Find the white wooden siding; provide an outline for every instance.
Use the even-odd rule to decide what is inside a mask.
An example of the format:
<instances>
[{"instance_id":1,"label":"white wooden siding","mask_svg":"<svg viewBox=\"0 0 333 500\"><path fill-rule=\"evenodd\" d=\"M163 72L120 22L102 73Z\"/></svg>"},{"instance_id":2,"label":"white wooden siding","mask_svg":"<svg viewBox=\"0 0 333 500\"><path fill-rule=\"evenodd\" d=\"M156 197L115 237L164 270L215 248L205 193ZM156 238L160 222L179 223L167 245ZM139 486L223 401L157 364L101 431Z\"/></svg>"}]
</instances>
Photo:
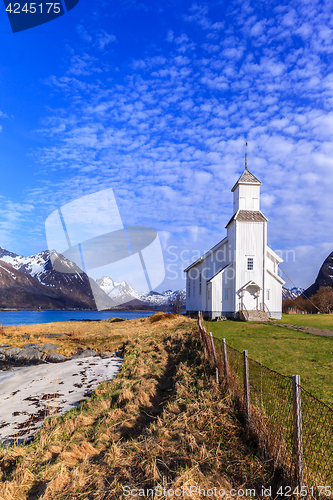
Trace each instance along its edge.
<instances>
[{"instance_id":1,"label":"white wooden siding","mask_svg":"<svg viewBox=\"0 0 333 500\"><path fill-rule=\"evenodd\" d=\"M220 247L216 249L204 259L200 261L187 271L186 276L186 290L188 290L188 279L191 278L191 293L189 298L187 293L186 300L186 311L203 311L207 310L207 281L217 274L219 270L229 263L228 258L232 251L230 252L228 240L226 240ZM216 297L215 287L212 291L212 295L214 303L211 304L212 307L216 307L216 304L222 300L222 283L221 285L220 298ZM199 280L200 272L202 277L201 290L201 294L199 294ZM195 295L193 295L193 283L195 283ZM221 312L221 302L219 306ZM214 285L214 287L219 285Z\"/></svg>"},{"instance_id":2,"label":"white wooden siding","mask_svg":"<svg viewBox=\"0 0 333 500\"><path fill-rule=\"evenodd\" d=\"M222 277L222 315L227 315L227 313L234 312L234 266L231 266L223 272ZM225 290L228 290L228 299L226 299L225 294Z\"/></svg>"},{"instance_id":3,"label":"white wooden siding","mask_svg":"<svg viewBox=\"0 0 333 500\"><path fill-rule=\"evenodd\" d=\"M270 291L270 298L268 301L266 298L265 302L269 310L273 317L277 319L281 319L282 303L282 285L272 276L266 271L266 286Z\"/></svg>"},{"instance_id":4,"label":"white wooden siding","mask_svg":"<svg viewBox=\"0 0 333 500\"><path fill-rule=\"evenodd\" d=\"M233 209L235 214L239 210L251 210L256 211L260 210L260 205L259 201L260 197L260 186L256 185L244 185L240 184L235 190L233 194Z\"/></svg>"},{"instance_id":5,"label":"white wooden siding","mask_svg":"<svg viewBox=\"0 0 333 500\"><path fill-rule=\"evenodd\" d=\"M262 294L264 287L264 267L265 263L263 257L266 252L265 231L266 222L246 222L236 221L236 260L237 264L236 277L236 293L238 297L237 302L240 300L240 290L245 284L252 280L261 288L260 301L258 302L263 302L262 298L263 298ZM249 257L253 258L253 270L247 270L247 258ZM251 308L255 307L255 303Z\"/></svg>"}]
</instances>

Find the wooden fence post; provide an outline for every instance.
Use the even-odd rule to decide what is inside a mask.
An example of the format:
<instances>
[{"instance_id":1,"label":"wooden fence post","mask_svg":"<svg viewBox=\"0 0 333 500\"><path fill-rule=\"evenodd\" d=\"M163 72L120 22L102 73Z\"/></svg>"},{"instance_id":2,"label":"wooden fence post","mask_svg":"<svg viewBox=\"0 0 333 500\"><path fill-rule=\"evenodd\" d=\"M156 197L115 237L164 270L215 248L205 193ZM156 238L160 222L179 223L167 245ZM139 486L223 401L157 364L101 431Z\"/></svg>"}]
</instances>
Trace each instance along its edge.
<instances>
[{"instance_id":1,"label":"wooden fence post","mask_svg":"<svg viewBox=\"0 0 333 500\"><path fill-rule=\"evenodd\" d=\"M219 385L219 375L217 363L217 359L216 352L213 339L212 333L210 332L209 334L213 352L214 360L216 375L216 384Z\"/></svg>"},{"instance_id":2,"label":"wooden fence post","mask_svg":"<svg viewBox=\"0 0 333 500\"><path fill-rule=\"evenodd\" d=\"M199 310L198 315L198 326L200 335L200 339L202 343L203 342L202 333L201 316L201 312Z\"/></svg>"},{"instance_id":3,"label":"wooden fence post","mask_svg":"<svg viewBox=\"0 0 333 500\"><path fill-rule=\"evenodd\" d=\"M204 353L205 359L209 358L209 348L207 340L207 333L205 327L202 328L202 333L204 341Z\"/></svg>"},{"instance_id":4,"label":"wooden fence post","mask_svg":"<svg viewBox=\"0 0 333 500\"><path fill-rule=\"evenodd\" d=\"M211 343L212 349L215 365L217 365L217 360L215 348L213 338L211 331L209 334Z\"/></svg>"},{"instance_id":5,"label":"wooden fence post","mask_svg":"<svg viewBox=\"0 0 333 500\"><path fill-rule=\"evenodd\" d=\"M246 408L246 414L247 422L249 425L251 420L250 399L250 394L249 379L248 358L248 352L247 350L243 350L244 370L244 392Z\"/></svg>"},{"instance_id":6,"label":"wooden fence post","mask_svg":"<svg viewBox=\"0 0 333 500\"><path fill-rule=\"evenodd\" d=\"M200 338L201 342L203 345L204 354L204 358L207 359L207 350L206 346L207 344L206 333L205 329L202 324L202 316L203 316L201 311L198 311L198 325L200 334Z\"/></svg>"},{"instance_id":7,"label":"wooden fence post","mask_svg":"<svg viewBox=\"0 0 333 500\"><path fill-rule=\"evenodd\" d=\"M295 464L295 472L297 484L301 487L303 480L303 454L302 431L302 424L301 401L301 396L300 375L293 375L292 378L293 409L293 427L294 449L296 463Z\"/></svg>"},{"instance_id":8,"label":"wooden fence post","mask_svg":"<svg viewBox=\"0 0 333 500\"><path fill-rule=\"evenodd\" d=\"M226 342L225 338L222 339L223 345L223 351L224 367L224 371L226 386L229 387L229 375L228 358L227 353Z\"/></svg>"}]
</instances>

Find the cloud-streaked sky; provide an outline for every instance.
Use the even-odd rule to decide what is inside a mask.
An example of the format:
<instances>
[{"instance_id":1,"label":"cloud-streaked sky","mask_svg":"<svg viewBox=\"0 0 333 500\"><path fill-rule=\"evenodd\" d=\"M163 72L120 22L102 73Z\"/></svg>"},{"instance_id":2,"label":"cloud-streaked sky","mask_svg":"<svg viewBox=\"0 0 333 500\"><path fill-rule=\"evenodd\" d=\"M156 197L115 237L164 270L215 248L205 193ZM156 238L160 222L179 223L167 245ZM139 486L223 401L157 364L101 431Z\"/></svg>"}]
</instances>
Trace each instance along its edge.
<instances>
[{"instance_id":1,"label":"cloud-streaked sky","mask_svg":"<svg viewBox=\"0 0 333 500\"><path fill-rule=\"evenodd\" d=\"M333 2L216 1L204 2L118 0L114 2L80 0L79 4L67 14L45 25L12 35L4 8L0 17L1 56L0 61L0 158L2 169L0 192L0 246L20 254L29 255L47 248L44 223L52 211L76 198L107 188L113 189L124 225L149 225L159 231L167 267L166 278L159 290L184 287L181 268L225 236L225 226L232 214L232 187L244 168L244 142L248 141L248 167L262 182L261 210L268 218L268 244L289 258L281 266L299 287L307 287L313 282L322 262L333 249L333 11Z\"/></svg>"}]
</instances>

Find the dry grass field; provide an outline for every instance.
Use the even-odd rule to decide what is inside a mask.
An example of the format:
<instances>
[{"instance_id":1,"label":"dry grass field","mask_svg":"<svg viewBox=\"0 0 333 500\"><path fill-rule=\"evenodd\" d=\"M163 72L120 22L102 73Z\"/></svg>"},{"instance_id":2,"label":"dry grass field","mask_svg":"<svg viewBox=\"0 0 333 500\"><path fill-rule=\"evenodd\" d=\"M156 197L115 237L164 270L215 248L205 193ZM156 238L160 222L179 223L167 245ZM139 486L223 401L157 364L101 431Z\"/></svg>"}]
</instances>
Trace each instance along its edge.
<instances>
[{"instance_id":1,"label":"dry grass field","mask_svg":"<svg viewBox=\"0 0 333 500\"><path fill-rule=\"evenodd\" d=\"M111 322L107 321L95 322L61 322L32 325L9 326L0 328L0 344L11 344L19 347L25 344L35 342L50 343L54 343L61 346L60 353L64 355L68 356L74 353L79 349L86 349L90 348L99 351L114 351L121 347L132 335L133 327L140 331L141 319L129 320L118 322L112 318ZM49 335L58 336L49 338Z\"/></svg>"},{"instance_id":2,"label":"dry grass field","mask_svg":"<svg viewBox=\"0 0 333 500\"><path fill-rule=\"evenodd\" d=\"M68 323L7 328L1 333L0 342L20 344L22 334L38 335L37 340L50 341L42 336L49 333L62 333L63 337L53 340L62 345L63 354L69 354L79 347L97 349L103 351L121 349L124 359L121 370L112 381L103 383L87 401L61 417L48 419L32 444L0 451L0 500L38 499L58 500L69 499L112 499L135 498L124 494L123 487L147 489L159 486L167 491L158 498L170 498L167 492L171 488L220 488L225 490L227 499L231 488L258 488L279 482L278 471L273 471L273 464L260 458L255 447L245 436L230 397L216 386L210 367L203 359L194 320L175 315L159 313L149 318L113 323ZM203 498L193 490L192 499Z\"/></svg>"}]
</instances>

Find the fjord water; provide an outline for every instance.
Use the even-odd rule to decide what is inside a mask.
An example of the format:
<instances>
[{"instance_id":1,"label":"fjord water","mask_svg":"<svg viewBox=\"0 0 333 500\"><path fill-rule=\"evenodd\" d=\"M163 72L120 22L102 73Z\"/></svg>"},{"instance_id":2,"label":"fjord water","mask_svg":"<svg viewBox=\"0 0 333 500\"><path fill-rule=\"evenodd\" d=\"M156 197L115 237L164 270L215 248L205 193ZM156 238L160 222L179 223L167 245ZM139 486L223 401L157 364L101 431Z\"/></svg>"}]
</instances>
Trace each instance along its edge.
<instances>
[{"instance_id":1,"label":"fjord water","mask_svg":"<svg viewBox=\"0 0 333 500\"><path fill-rule=\"evenodd\" d=\"M7 325L36 324L48 323L66 321L75 320L79 321L88 320L94 321L99 320L105 320L114 317L132 319L150 316L155 312L147 311L77 311L55 310L39 311L24 310L20 311L0 311L0 324L7 326Z\"/></svg>"}]
</instances>

